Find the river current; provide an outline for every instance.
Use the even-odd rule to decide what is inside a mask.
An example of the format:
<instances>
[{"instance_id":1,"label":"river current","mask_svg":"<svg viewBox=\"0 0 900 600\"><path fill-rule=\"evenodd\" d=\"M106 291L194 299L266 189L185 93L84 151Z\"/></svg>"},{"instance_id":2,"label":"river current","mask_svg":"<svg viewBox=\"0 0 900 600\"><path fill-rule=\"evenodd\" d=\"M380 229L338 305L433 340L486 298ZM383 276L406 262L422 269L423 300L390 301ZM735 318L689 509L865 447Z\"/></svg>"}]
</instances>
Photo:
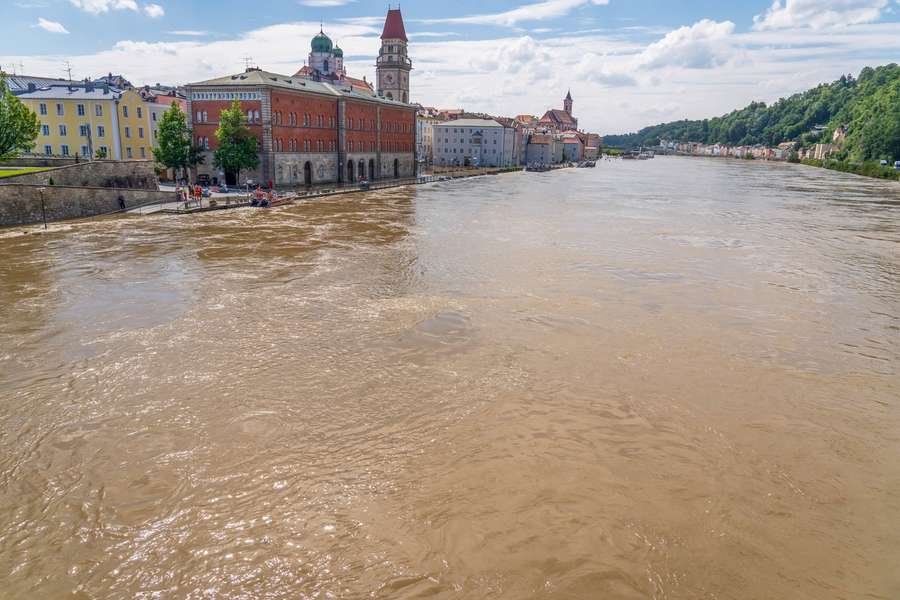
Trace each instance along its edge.
<instances>
[{"instance_id":1,"label":"river current","mask_svg":"<svg viewBox=\"0 0 900 600\"><path fill-rule=\"evenodd\" d=\"M353 598L642 599L900 599L900 185L795 165L662 157L652 161L601 162L597 168L504 175L322 199L270 210L243 209L191 216L131 216L52 225L46 233L0 230L0 597L15 599L300 599Z\"/></svg>"}]
</instances>

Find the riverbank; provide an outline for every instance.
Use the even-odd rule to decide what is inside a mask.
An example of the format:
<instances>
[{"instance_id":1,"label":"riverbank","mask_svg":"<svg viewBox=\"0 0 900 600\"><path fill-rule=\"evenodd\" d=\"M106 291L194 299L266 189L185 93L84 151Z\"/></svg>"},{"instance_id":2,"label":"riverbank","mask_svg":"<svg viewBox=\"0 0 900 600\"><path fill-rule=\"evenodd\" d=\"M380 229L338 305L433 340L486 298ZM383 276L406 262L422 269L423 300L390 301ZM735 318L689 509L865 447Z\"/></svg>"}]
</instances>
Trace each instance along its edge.
<instances>
[{"instance_id":1,"label":"riverbank","mask_svg":"<svg viewBox=\"0 0 900 600\"><path fill-rule=\"evenodd\" d=\"M900 171L895 170L891 167L884 167L875 162L859 163L850 163L845 161L805 159L800 161L762 159L758 158L714 155L705 155L676 152L667 154L657 154L657 156L674 156L692 158L730 160L749 163L799 164L867 177L891 181L900 181Z\"/></svg>"},{"instance_id":2,"label":"riverbank","mask_svg":"<svg viewBox=\"0 0 900 600\"><path fill-rule=\"evenodd\" d=\"M386 189L427 184L431 183L521 171L522 167L508 167L506 168L460 169L452 170L437 169L428 174L424 174L414 178L382 180L370 182L365 185L333 183L306 188L285 188L275 190L280 194L290 193L297 196L297 201L346 194L362 193ZM169 203L150 210L144 207L140 210L141 214L192 214L250 207L247 193L243 194L217 194L209 198L204 198L199 201Z\"/></svg>"},{"instance_id":3,"label":"riverbank","mask_svg":"<svg viewBox=\"0 0 900 600\"><path fill-rule=\"evenodd\" d=\"M801 164L846 173L892 181L900 181L900 172L889 166L882 166L876 162L858 163L852 163L845 161L807 159L799 162Z\"/></svg>"}]
</instances>

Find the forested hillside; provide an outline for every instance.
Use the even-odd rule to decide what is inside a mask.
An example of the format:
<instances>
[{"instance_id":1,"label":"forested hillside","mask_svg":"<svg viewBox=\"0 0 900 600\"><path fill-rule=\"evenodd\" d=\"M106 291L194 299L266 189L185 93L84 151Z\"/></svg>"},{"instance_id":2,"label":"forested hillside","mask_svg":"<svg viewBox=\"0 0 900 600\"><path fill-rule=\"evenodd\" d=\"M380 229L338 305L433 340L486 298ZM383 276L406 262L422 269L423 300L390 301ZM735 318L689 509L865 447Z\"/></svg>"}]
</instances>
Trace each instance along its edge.
<instances>
[{"instance_id":1,"label":"forested hillside","mask_svg":"<svg viewBox=\"0 0 900 600\"><path fill-rule=\"evenodd\" d=\"M830 141L833 130L842 125L849 127L842 157L857 160L900 159L900 65L891 64L873 69L866 67L857 78L844 75L838 80L780 100L769 106L762 102L756 102L722 117L693 121L684 120L647 127L634 134L604 136L604 145L611 147L628 148L657 145L661 139L682 142L697 142L737 146L761 144L772 147L786 141L796 141L806 145L822 141ZM813 129L816 125L827 127L823 132L814 133Z\"/></svg>"}]
</instances>

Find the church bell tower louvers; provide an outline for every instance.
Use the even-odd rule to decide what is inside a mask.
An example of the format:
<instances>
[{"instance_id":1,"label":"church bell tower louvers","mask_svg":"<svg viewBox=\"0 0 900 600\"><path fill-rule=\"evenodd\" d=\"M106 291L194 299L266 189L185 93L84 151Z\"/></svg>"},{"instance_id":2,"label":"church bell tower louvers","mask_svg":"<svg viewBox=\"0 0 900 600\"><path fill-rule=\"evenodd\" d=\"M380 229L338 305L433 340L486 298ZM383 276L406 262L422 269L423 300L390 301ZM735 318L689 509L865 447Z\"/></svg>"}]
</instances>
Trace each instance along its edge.
<instances>
[{"instance_id":1,"label":"church bell tower louvers","mask_svg":"<svg viewBox=\"0 0 900 600\"><path fill-rule=\"evenodd\" d=\"M410 102L409 90L410 86L410 73L412 69L412 63L408 56L408 42L401 12L399 9L389 9L381 37L382 45L376 64L377 92L385 98L406 103Z\"/></svg>"}]
</instances>

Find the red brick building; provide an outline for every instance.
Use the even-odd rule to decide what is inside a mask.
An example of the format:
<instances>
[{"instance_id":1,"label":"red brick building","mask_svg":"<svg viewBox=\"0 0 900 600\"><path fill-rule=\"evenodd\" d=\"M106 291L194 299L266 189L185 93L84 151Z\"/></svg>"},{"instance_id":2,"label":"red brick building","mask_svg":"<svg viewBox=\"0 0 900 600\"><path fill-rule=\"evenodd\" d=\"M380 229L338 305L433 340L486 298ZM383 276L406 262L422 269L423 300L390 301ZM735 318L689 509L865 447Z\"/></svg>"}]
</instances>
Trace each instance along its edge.
<instances>
[{"instance_id":1,"label":"red brick building","mask_svg":"<svg viewBox=\"0 0 900 600\"><path fill-rule=\"evenodd\" d=\"M249 70L244 73L187 85L189 123L196 141L208 150L205 162L198 170L220 180L224 177L212 166L212 152L216 147L215 133L221 112L236 98L247 117L247 125L260 142L260 168L255 172L241 172L242 179L284 186L404 177L415 176L415 106L389 100L351 86L340 86L256 70ZM233 177L224 175L233 184Z\"/></svg>"},{"instance_id":2,"label":"red brick building","mask_svg":"<svg viewBox=\"0 0 900 600\"><path fill-rule=\"evenodd\" d=\"M249 180L265 184L270 181L279 186L287 186L411 177L415 175L416 106L374 93L369 87L357 85L348 80L330 81L324 79L282 75L250 68L246 72L187 85L187 116L196 142L206 149L205 161L197 170L216 179L236 183L234 175L221 173L213 167L212 153L216 148L215 134L222 110L229 107L233 100L238 100L250 130L259 139L260 168L253 172L241 172L241 182ZM399 11L392 11L394 20L400 18Z\"/></svg>"}]
</instances>

